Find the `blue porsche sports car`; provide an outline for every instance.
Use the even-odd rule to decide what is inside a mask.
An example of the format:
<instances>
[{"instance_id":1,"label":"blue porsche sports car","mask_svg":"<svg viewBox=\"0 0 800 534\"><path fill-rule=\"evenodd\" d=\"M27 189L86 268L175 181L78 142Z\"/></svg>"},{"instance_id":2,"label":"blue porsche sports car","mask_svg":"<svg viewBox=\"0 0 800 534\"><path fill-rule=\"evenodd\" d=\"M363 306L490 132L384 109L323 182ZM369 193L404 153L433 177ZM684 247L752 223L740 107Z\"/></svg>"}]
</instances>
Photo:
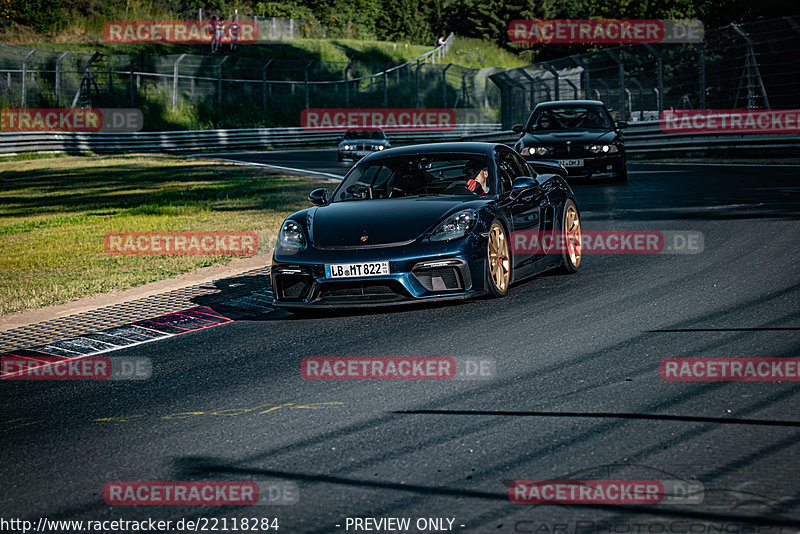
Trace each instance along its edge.
<instances>
[{"instance_id":1,"label":"blue porsche sports car","mask_svg":"<svg viewBox=\"0 0 800 534\"><path fill-rule=\"evenodd\" d=\"M353 167L329 197L325 188L313 191L309 197L314 206L287 217L279 232L271 270L275 306L289 308L342 307L463 298L487 294L494 297L504 297L512 283L554 267L572 274L580 265L580 223L574 193L563 178L564 168L552 162L528 163L507 145L486 143L441 143L389 149L371 154ZM521 249L508 242L514 233L564 237L569 245L557 253Z\"/></svg>"}]
</instances>

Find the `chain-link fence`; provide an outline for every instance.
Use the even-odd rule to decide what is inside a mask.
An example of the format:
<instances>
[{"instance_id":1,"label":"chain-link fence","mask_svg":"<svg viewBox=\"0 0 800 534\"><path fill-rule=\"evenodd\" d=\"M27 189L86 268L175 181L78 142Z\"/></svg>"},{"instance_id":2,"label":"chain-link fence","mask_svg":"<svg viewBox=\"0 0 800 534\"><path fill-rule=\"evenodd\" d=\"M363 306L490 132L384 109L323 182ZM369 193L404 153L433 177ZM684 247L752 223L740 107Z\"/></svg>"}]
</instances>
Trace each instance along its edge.
<instances>
[{"instance_id":1,"label":"chain-link fence","mask_svg":"<svg viewBox=\"0 0 800 534\"><path fill-rule=\"evenodd\" d=\"M696 44L676 45L627 45L535 64L494 74L490 77L502 91L502 126L507 129L514 124L525 122L534 106L541 101L585 98L603 101L620 120L654 120L665 109L685 109L796 108L800 95L800 50L797 44L800 34L800 17L786 17L738 25L734 24L705 32L705 41Z\"/></svg>"},{"instance_id":2,"label":"chain-link fence","mask_svg":"<svg viewBox=\"0 0 800 534\"><path fill-rule=\"evenodd\" d=\"M444 43L426 54L403 64L254 59L238 56L226 49L222 55L162 54L115 55L45 51L0 44L0 107L52 108L57 107L142 108L146 130L294 126L299 126L302 110L309 108L479 108L491 123L497 120L501 91L487 79L493 68L471 69L446 63L446 55L455 38L452 33ZM470 122L486 122L473 117Z\"/></svg>"}]
</instances>

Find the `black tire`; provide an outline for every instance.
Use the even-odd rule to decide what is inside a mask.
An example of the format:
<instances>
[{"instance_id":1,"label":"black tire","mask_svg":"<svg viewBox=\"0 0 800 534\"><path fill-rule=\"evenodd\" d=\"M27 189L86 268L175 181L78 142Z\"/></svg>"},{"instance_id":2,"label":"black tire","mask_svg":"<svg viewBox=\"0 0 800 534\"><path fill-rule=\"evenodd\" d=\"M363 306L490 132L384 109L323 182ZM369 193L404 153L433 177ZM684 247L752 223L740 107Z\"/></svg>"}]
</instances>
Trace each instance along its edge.
<instances>
[{"instance_id":1,"label":"black tire","mask_svg":"<svg viewBox=\"0 0 800 534\"><path fill-rule=\"evenodd\" d=\"M487 242L485 266L485 286L490 297L495 298L501 298L506 296L512 279L512 268L513 260L506 230L499 220L495 220L490 227L489 238ZM498 243L492 239L496 239L501 235L501 241L505 244L505 252L506 262L504 267L499 267L507 272L504 277L502 274L498 277L501 279L505 277L505 283L499 286L493 275L493 265L497 265L497 259L503 255L502 246L493 254L493 250ZM494 232L501 232L497 234Z\"/></svg>"},{"instance_id":2,"label":"black tire","mask_svg":"<svg viewBox=\"0 0 800 534\"><path fill-rule=\"evenodd\" d=\"M580 246L577 250L577 257L574 253L576 250L569 246L571 236L575 231L574 225L577 224L577 235L580 236L580 216L576 203L571 199L567 199L564 205L562 213L560 229L564 238L564 249L561 253L561 260L560 271L566 274L573 274L577 271L581 263L582 256ZM572 216L570 210L574 210ZM568 224L572 228L567 228ZM581 241L579 236L578 241Z\"/></svg>"}]
</instances>

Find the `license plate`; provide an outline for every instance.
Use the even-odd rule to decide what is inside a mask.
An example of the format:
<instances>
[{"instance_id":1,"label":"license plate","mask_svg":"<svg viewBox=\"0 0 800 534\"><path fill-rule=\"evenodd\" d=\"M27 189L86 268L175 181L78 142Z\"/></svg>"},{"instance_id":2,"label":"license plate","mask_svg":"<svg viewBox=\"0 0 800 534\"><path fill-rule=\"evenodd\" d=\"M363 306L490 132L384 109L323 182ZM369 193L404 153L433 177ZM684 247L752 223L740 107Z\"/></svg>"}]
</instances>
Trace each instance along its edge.
<instances>
[{"instance_id":1,"label":"license plate","mask_svg":"<svg viewBox=\"0 0 800 534\"><path fill-rule=\"evenodd\" d=\"M341 264L325 264L325 274L326 278L343 278L364 277L389 275L389 261L381 262L369 262Z\"/></svg>"},{"instance_id":2,"label":"license plate","mask_svg":"<svg viewBox=\"0 0 800 534\"><path fill-rule=\"evenodd\" d=\"M584 160L582 159L571 159L567 160L560 160L560 163L565 167L580 167L584 166Z\"/></svg>"}]
</instances>

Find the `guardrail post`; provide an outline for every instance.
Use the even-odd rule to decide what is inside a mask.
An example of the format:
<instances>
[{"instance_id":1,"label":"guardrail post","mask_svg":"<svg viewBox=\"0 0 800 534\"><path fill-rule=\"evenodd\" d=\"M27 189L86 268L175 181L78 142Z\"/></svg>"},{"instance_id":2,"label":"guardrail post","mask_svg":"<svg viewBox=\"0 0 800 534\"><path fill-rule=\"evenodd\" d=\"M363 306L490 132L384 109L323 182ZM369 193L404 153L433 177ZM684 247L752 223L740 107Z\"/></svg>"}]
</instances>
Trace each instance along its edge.
<instances>
[{"instance_id":1,"label":"guardrail post","mask_svg":"<svg viewBox=\"0 0 800 534\"><path fill-rule=\"evenodd\" d=\"M21 92L21 107L24 108L26 107L26 101L27 79L27 64L29 59L38 49L32 49L24 58L22 64L22 83Z\"/></svg>"},{"instance_id":2,"label":"guardrail post","mask_svg":"<svg viewBox=\"0 0 800 534\"><path fill-rule=\"evenodd\" d=\"M346 103L345 107L348 108L350 107L349 88L349 71L354 62L350 61L345 68L344 73L345 95L345 99Z\"/></svg>"},{"instance_id":3,"label":"guardrail post","mask_svg":"<svg viewBox=\"0 0 800 534\"><path fill-rule=\"evenodd\" d=\"M271 63L272 63L273 59L269 59L265 64L262 69L262 106L264 111L268 110L267 109L268 96L267 85L267 74L266 72Z\"/></svg>"},{"instance_id":4,"label":"guardrail post","mask_svg":"<svg viewBox=\"0 0 800 534\"><path fill-rule=\"evenodd\" d=\"M217 96L218 106L221 110L222 104L222 83L223 65L231 56L224 56L217 66L218 70L218 79Z\"/></svg>"},{"instance_id":5,"label":"guardrail post","mask_svg":"<svg viewBox=\"0 0 800 534\"><path fill-rule=\"evenodd\" d=\"M55 103L56 107L60 107L60 86L61 70L61 66L62 60L71 52L64 52L57 58L55 66Z\"/></svg>"},{"instance_id":6,"label":"guardrail post","mask_svg":"<svg viewBox=\"0 0 800 534\"><path fill-rule=\"evenodd\" d=\"M304 77L305 99L305 109L309 109L310 105L309 104L309 87L308 70L314 61L311 60L306 63L304 70Z\"/></svg>"},{"instance_id":7,"label":"guardrail post","mask_svg":"<svg viewBox=\"0 0 800 534\"><path fill-rule=\"evenodd\" d=\"M173 71L173 80L172 103L172 109L173 111L177 109L178 83L179 77L179 65L181 61L185 58L187 54L181 54L176 60L174 64Z\"/></svg>"},{"instance_id":8,"label":"guardrail post","mask_svg":"<svg viewBox=\"0 0 800 534\"><path fill-rule=\"evenodd\" d=\"M448 69L454 65L450 63L442 70L442 97L443 95L442 107L445 108L447 107L446 100L447 91L446 74Z\"/></svg>"},{"instance_id":9,"label":"guardrail post","mask_svg":"<svg viewBox=\"0 0 800 534\"><path fill-rule=\"evenodd\" d=\"M657 60L657 91L658 98L657 103L659 118L664 108L663 99L663 57L653 46L648 43L644 43L645 46Z\"/></svg>"}]
</instances>

